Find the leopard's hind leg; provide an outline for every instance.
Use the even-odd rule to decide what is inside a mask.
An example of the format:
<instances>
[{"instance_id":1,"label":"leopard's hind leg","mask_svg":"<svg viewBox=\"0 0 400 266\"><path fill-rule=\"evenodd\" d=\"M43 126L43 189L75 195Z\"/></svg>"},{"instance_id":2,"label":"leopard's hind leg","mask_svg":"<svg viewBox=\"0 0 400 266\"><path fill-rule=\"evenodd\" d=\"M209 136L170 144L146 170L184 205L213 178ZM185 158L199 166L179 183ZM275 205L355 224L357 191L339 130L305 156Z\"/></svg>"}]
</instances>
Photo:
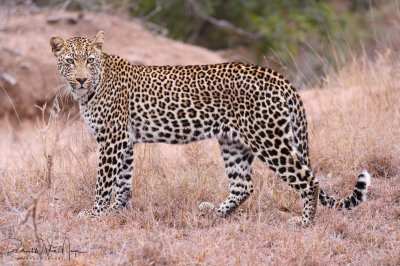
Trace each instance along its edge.
<instances>
[{"instance_id":1,"label":"leopard's hind leg","mask_svg":"<svg viewBox=\"0 0 400 266\"><path fill-rule=\"evenodd\" d=\"M261 161L262 161L284 181L288 183L292 187L299 193L304 203L302 215L301 217L296 217L288 221L289 224L295 226L299 224L305 227L309 225L313 222L315 215L318 201L319 189L319 183L312 171L307 164L298 153L291 134L289 132L285 134L283 130L277 130L280 136L271 135L269 139L264 142L264 147L258 150L257 155ZM285 128L286 124L282 122L282 128Z\"/></svg>"},{"instance_id":2,"label":"leopard's hind leg","mask_svg":"<svg viewBox=\"0 0 400 266\"><path fill-rule=\"evenodd\" d=\"M217 216L224 217L231 213L247 199L253 191L253 185L251 181L251 175L254 156L251 150L239 142L228 139L220 139L219 141L221 152L224 162L228 179L230 192L228 197L219 207L216 212ZM213 209L213 205L206 202L204 202L199 205L200 210Z\"/></svg>"}]
</instances>

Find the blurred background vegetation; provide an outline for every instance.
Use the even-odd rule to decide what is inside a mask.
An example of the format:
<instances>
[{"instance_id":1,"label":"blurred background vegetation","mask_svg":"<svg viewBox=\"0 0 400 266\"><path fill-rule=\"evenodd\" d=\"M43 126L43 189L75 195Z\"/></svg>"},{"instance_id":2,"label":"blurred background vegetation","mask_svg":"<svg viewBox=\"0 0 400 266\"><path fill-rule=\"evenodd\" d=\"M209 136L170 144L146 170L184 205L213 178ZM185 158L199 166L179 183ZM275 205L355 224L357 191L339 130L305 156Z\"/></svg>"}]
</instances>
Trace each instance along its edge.
<instances>
[{"instance_id":1,"label":"blurred background vegetation","mask_svg":"<svg viewBox=\"0 0 400 266\"><path fill-rule=\"evenodd\" d=\"M333 68L340 68L361 46L364 52L386 38L389 32L384 30L394 25L389 23L392 18L398 18L399 10L399 0L234 0L104 0L30 0L19 2L43 8L64 9L68 10L109 12L143 21L150 29L173 39L201 46L218 51L229 61L241 61L272 66L285 74L294 73L290 77L297 86L317 84L323 82L323 75Z\"/></svg>"}]
</instances>

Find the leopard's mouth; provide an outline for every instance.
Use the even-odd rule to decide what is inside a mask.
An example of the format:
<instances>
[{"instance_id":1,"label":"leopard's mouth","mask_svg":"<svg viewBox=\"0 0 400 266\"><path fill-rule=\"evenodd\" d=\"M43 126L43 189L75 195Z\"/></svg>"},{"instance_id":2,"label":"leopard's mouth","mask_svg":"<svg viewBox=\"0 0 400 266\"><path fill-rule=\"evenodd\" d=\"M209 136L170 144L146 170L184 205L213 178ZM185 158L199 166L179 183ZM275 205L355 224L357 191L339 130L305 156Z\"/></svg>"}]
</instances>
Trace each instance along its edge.
<instances>
[{"instance_id":1,"label":"leopard's mouth","mask_svg":"<svg viewBox=\"0 0 400 266\"><path fill-rule=\"evenodd\" d=\"M76 84L70 83L70 86L72 90L72 92L85 90L89 89L89 86L85 87L81 85L80 86L76 86Z\"/></svg>"}]
</instances>

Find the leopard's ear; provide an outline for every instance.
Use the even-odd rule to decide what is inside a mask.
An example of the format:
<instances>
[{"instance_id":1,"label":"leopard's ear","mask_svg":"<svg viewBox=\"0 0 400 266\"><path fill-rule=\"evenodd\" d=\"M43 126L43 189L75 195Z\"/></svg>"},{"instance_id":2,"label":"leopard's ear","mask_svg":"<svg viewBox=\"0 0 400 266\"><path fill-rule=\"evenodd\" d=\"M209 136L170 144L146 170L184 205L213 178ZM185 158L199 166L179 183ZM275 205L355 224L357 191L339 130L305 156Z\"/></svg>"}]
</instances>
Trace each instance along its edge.
<instances>
[{"instance_id":1,"label":"leopard's ear","mask_svg":"<svg viewBox=\"0 0 400 266\"><path fill-rule=\"evenodd\" d=\"M53 54L57 57L61 55L65 50L66 44L65 40L61 37L56 35L52 35L50 39L50 43L52 50Z\"/></svg>"},{"instance_id":2,"label":"leopard's ear","mask_svg":"<svg viewBox=\"0 0 400 266\"><path fill-rule=\"evenodd\" d=\"M102 51L105 35L104 31L99 31L96 35L93 41L93 47L98 53L102 53Z\"/></svg>"}]
</instances>

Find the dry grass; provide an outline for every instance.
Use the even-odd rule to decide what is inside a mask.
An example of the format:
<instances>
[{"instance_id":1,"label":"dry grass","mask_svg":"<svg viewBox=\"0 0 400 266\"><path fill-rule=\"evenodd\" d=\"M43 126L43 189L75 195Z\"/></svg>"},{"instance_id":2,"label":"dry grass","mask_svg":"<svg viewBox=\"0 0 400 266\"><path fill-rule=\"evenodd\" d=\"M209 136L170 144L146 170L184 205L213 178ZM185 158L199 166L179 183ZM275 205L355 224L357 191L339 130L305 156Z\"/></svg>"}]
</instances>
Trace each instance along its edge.
<instances>
[{"instance_id":1,"label":"dry grass","mask_svg":"<svg viewBox=\"0 0 400 266\"><path fill-rule=\"evenodd\" d=\"M38 201L36 218L38 235L45 240L51 236L55 250L67 238L70 242L70 248L86 252L76 256L53 252L50 256L44 254L41 262L38 255L26 252L7 254L15 244L15 240L0 241L0 263L89 264L140 264L220 265L311 264L400 264L400 98L398 57L388 50L380 54L373 62L365 55L357 58L346 68L329 76L323 89L316 89L302 92L310 123L310 145L313 166L320 179L324 189L336 195L345 196L352 190L358 170L368 167L373 179L367 202L354 211L339 212L319 207L314 226L304 229L292 229L286 226L286 220L302 211L299 197L257 160L253 173L255 192L242 208L226 220L200 215L196 208L201 201L221 202L228 194L227 182L217 145L213 140L184 146L140 145L136 147L132 208L120 214L105 216L98 221L77 219L77 212L92 205L97 161L96 144L80 121L65 124L64 120L52 118L49 127L44 120L34 125L24 125L24 130L14 132L3 122L1 139L0 176L2 189L0 199L0 239L21 239L24 250L38 247L32 214L24 224L23 219L32 207L34 196L46 187L47 157L52 154L51 186ZM50 244L45 242L43 246L48 248Z\"/></svg>"}]
</instances>

